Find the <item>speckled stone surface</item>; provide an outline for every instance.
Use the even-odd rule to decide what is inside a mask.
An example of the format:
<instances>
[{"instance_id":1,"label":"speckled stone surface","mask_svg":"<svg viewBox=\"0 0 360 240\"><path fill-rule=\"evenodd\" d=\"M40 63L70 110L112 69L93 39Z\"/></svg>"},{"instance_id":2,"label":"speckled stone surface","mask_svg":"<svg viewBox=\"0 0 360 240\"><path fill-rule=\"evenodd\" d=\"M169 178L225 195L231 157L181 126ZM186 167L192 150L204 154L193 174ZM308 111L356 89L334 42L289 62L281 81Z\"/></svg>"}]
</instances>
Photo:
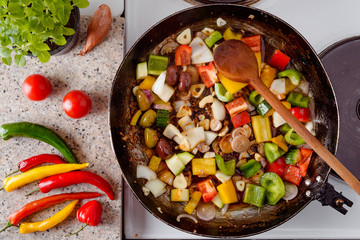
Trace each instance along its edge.
<instances>
[{"instance_id":1,"label":"speckled stone surface","mask_svg":"<svg viewBox=\"0 0 360 240\"><path fill-rule=\"evenodd\" d=\"M102 222L96 227L88 226L80 233L66 239L120 239L121 214L121 171L111 147L108 123L108 106L112 81L123 58L124 36L124 19L119 17L114 18L109 34L103 41L85 56L77 56L85 43L87 26L89 21L89 17L82 17L80 34L78 41L73 49L65 55L51 57L48 63L42 64L36 59L27 58L27 65L22 68L15 65L9 67L0 62L0 124L7 123L25 121L41 124L57 132L71 147L81 162L89 162L90 166L86 170L99 174L111 183L115 192L115 201L109 200L105 194L97 199L103 206ZM13 138L6 141L0 140L0 179L4 179L6 174L17 169L17 163L21 160L43 153L60 153L51 146L36 140L24 138ZM68 192L94 191L103 193L93 185L81 184L61 189L57 189L45 194L38 192L28 197L23 196L37 187L37 181L11 192L0 191L0 223L6 223L8 215L30 202L50 195ZM64 222L47 231L21 235L15 226L0 234L0 239L64 239L66 234L74 232L84 226L76 218L75 210ZM69 118L62 109L62 100L67 92L77 89L87 92L92 100L92 108L90 114L79 120ZM21 87L24 80L27 76L35 73L42 74L49 79L52 85L51 95L43 101L35 102L28 100L23 94ZM43 220L51 216L69 203L67 202L28 217L26 221L30 222ZM77 205L76 210L83 204L90 200L83 200Z\"/></svg>"}]
</instances>

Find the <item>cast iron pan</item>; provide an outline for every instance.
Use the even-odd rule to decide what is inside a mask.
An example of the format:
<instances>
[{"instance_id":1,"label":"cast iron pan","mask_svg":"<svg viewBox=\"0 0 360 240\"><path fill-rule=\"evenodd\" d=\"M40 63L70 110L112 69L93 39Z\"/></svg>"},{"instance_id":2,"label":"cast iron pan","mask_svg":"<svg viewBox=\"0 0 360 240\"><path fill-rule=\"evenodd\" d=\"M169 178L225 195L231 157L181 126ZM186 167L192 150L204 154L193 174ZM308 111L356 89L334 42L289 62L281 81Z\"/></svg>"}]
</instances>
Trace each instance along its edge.
<instances>
[{"instance_id":1,"label":"cast iron pan","mask_svg":"<svg viewBox=\"0 0 360 240\"><path fill-rule=\"evenodd\" d=\"M135 77L135 71L137 63L146 61L149 54L161 41L173 34L177 34L189 26L192 31L202 30L205 26L215 28L218 16L225 19L230 26L257 34L261 34L268 51L264 54L266 63L272 51L278 48L291 57L291 64L302 73L310 83L310 88L314 95L315 105L315 124L318 139L333 153L335 154L338 134L338 115L333 90L324 69L315 52L309 44L296 30L280 19L266 12L249 7L225 4L211 5L191 8L171 15L155 25L142 36L129 51L121 65L115 77L112 88L110 107L110 128L113 147L126 180L135 195L145 208L156 217L171 226L183 231L201 236L220 237L243 237L261 233L271 229L285 222L302 210L315 196L320 190L330 171L329 167L318 157L313 158L306 177L310 183L308 187L303 180L299 188L299 193L296 198L288 202L282 201L275 206L267 205L260 209L246 206L232 208L223 216L219 215L211 222L200 221L197 225L191 220L184 218L178 223L175 218L183 212L184 204L170 202L167 193L155 199L151 194L145 197L142 190L146 180L136 178L136 165L141 164L147 164L149 160L146 154L146 150L141 131L132 140L125 136L133 129L129 124L132 113L129 106L135 99L132 93L132 87ZM335 116L330 119L326 116Z\"/></svg>"}]
</instances>

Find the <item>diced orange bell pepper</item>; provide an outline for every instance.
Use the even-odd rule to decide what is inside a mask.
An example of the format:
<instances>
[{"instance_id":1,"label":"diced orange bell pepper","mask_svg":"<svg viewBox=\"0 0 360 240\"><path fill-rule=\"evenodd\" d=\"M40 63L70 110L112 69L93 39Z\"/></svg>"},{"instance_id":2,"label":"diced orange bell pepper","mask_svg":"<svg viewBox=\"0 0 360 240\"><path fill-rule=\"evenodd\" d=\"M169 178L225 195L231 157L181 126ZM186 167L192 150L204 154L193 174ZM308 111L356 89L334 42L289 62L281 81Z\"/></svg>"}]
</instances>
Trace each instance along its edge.
<instances>
[{"instance_id":1,"label":"diced orange bell pepper","mask_svg":"<svg viewBox=\"0 0 360 240\"><path fill-rule=\"evenodd\" d=\"M224 204L228 204L238 202L238 200L236 192L235 187L232 180L231 179L227 181L218 186L217 188L219 195L220 198Z\"/></svg>"},{"instance_id":2,"label":"diced orange bell pepper","mask_svg":"<svg viewBox=\"0 0 360 240\"><path fill-rule=\"evenodd\" d=\"M272 142L274 143L286 152L288 151L288 147L286 142L283 136L284 135L278 135L278 136L271 139Z\"/></svg>"},{"instance_id":3,"label":"diced orange bell pepper","mask_svg":"<svg viewBox=\"0 0 360 240\"><path fill-rule=\"evenodd\" d=\"M191 198L190 200L184 208L184 211L191 215L197 206L201 199L202 195L203 194L199 191L195 191L192 195L191 193Z\"/></svg>"},{"instance_id":4,"label":"diced orange bell pepper","mask_svg":"<svg viewBox=\"0 0 360 240\"><path fill-rule=\"evenodd\" d=\"M266 85L269 89L274 79L276 78L277 74L277 70L268 65L265 65L262 70L261 73L260 78L265 85Z\"/></svg>"}]
</instances>

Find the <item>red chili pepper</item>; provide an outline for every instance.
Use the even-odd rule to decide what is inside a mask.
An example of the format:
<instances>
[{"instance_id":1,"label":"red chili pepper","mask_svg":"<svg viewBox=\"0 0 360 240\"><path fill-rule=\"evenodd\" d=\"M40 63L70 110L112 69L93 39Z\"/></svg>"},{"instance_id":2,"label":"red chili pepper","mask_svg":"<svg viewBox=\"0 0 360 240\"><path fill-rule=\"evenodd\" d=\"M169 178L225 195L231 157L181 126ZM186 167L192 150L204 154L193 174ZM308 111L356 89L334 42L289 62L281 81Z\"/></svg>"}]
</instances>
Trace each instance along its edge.
<instances>
[{"instance_id":1,"label":"red chili pepper","mask_svg":"<svg viewBox=\"0 0 360 240\"><path fill-rule=\"evenodd\" d=\"M253 36L245 37L240 40L242 41L247 45L255 52L260 52L261 50L261 36L259 35L255 35Z\"/></svg>"},{"instance_id":2,"label":"red chili pepper","mask_svg":"<svg viewBox=\"0 0 360 240\"><path fill-rule=\"evenodd\" d=\"M25 172L41 164L46 163L63 164L68 163L59 156L54 154L42 154L40 155L34 156L27 159L23 160L18 163L18 168L20 169L16 171L11 173L6 176L7 177L20 171L23 172Z\"/></svg>"},{"instance_id":3,"label":"red chili pepper","mask_svg":"<svg viewBox=\"0 0 360 240\"><path fill-rule=\"evenodd\" d=\"M178 47L175 52L175 65L180 66L186 66L191 64L191 52L192 50L190 46L186 45L182 45Z\"/></svg>"},{"instance_id":4,"label":"red chili pepper","mask_svg":"<svg viewBox=\"0 0 360 240\"><path fill-rule=\"evenodd\" d=\"M216 82L220 82L220 81L217 76L217 71L215 67L211 61L208 66L201 66L198 68L199 74L206 87L209 88L213 86Z\"/></svg>"},{"instance_id":5,"label":"red chili pepper","mask_svg":"<svg viewBox=\"0 0 360 240\"><path fill-rule=\"evenodd\" d=\"M217 194L217 191L213 183L210 179L208 179L199 183L198 184L199 191L203 194L202 195L204 202L208 202L212 200Z\"/></svg>"},{"instance_id":6,"label":"red chili pepper","mask_svg":"<svg viewBox=\"0 0 360 240\"><path fill-rule=\"evenodd\" d=\"M283 71L288 64L291 58L277 49L274 53L269 62L269 65L273 67L276 67L278 70Z\"/></svg>"},{"instance_id":7,"label":"red chili pepper","mask_svg":"<svg viewBox=\"0 0 360 240\"><path fill-rule=\"evenodd\" d=\"M301 181L302 177L302 175L300 173L300 168L293 165L288 165L285 171L284 178L284 180L286 180L295 184L296 184L298 187Z\"/></svg>"},{"instance_id":8,"label":"red chili pepper","mask_svg":"<svg viewBox=\"0 0 360 240\"><path fill-rule=\"evenodd\" d=\"M231 120L233 124L234 128L237 128L242 126L246 124L251 122L250 118L247 112L245 111L242 112L236 115L231 117Z\"/></svg>"},{"instance_id":9,"label":"red chili pepper","mask_svg":"<svg viewBox=\"0 0 360 240\"><path fill-rule=\"evenodd\" d=\"M230 115L233 116L248 109L248 106L246 102L243 97L241 97L234 100L229 103L228 102L225 106Z\"/></svg>"},{"instance_id":10,"label":"red chili pepper","mask_svg":"<svg viewBox=\"0 0 360 240\"><path fill-rule=\"evenodd\" d=\"M285 161L285 155L274 162L270 164L271 163L267 163L266 168L266 172L273 172L280 176L282 179L284 175L287 165Z\"/></svg>"},{"instance_id":11,"label":"red chili pepper","mask_svg":"<svg viewBox=\"0 0 360 240\"><path fill-rule=\"evenodd\" d=\"M314 151L310 149L300 148L300 151L302 159L298 164L299 164L300 173L304 178L306 175L307 171L313 152Z\"/></svg>"},{"instance_id":12,"label":"red chili pepper","mask_svg":"<svg viewBox=\"0 0 360 240\"><path fill-rule=\"evenodd\" d=\"M4 231L9 227L18 225L24 218L34 213L38 212L42 210L69 200L85 199L89 199L94 198L101 196L101 194L100 193L92 192L80 192L76 193L68 193L55 195L46 197L29 203L23 206L22 208L15 212L10 215L9 215L8 219L9 221L6 227L1 230L0 232Z\"/></svg>"},{"instance_id":13,"label":"red chili pepper","mask_svg":"<svg viewBox=\"0 0 360 240\"><path fill-rule=\"evenodd\" d=\"M309 108L305 108L296 107L292 108L291 107L290 111L299 121L304 122L309 122L310 120L310 112Z\"/></svg>"},{"instance_id":14,"label":"red chili pepper","mask_svg":"<svg viewBox=\"0 0 360 240\"><path fill-rule=\"evenodd\" d=\"M111 200L114 200L114 193L109 183L103 178L97 174L85 171L72 171L74 172L69 172L48 177L49 178L42 179L39 183L39 188L42 193L47 193L54 189L66 187L70 185L82 183L88 183L93 185L97 187L101 190L104 191Z\"/></svg>"},{"instance_id":15,"label":"red chili pepper","mask_svg":"<svg viewBox=\"0 0 360 240\"><path fill-rule=\"evenodd\" d=\"M91 226L96 226L100 223L102 211L103 209L100 203L99 203L95 200L93 200L86 203L78 209L77 214L77 219L81 222L86 224L78 231L72 234L66 236L66 237L74 235L78 233L83 230L86 226L90 225Z\"/></svg>"}]
</instances>

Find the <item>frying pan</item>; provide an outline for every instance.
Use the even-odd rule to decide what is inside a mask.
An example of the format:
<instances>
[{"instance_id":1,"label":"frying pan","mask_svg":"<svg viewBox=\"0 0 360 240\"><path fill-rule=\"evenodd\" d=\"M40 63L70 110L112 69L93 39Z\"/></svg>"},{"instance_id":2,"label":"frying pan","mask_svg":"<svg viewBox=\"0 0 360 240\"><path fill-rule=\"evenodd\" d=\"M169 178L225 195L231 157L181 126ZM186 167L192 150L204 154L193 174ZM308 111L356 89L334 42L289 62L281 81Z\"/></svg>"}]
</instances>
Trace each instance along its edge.
<instances>
[{"instance_id":1,"label":"frying pan","mask_svg":"<svg viewBox=\"0 0 360 240\"><path fill-rule=\"evenodd\" d=\"M184 204L171 202L167 193L157 198L143 195L142 187L145 183L145 179L136 179L136 165L141 164L147 164L149 160L146 154L146 149L141 131L135 133L135 137L129 138L129 132L134 130L129 124L131 117L130 103L135 101L132 93L137 63L146 61L148 56L159 43L173 34L177 34L188 27L193 31L199 31L205 27L216 28L216 19L221 17L232 27L256 34L261 34L265 45L264 61L268 62L271 52L275 49L279 49L292 58L291 63L293 67L299 70L310 84L310 89L313 94L315 109L313 118L317 137L334 155L336 151L338 135L338 112L334 93L325 71L314 50L304 38L293 28L285 22L275 16L264 11L249 7L226 4L216 4L205 6L195 7L178 12L162 20L146 32L133 46L125 57L117 72L112 86L109 119L112 144L124 177L136 197L150 213L167 224L177 229L196 235L212 237L243 237L261 233L280 225L294 216L314 199L327 199L323 195L329 187L326 182L330 169L319 157L313 158L308 170L308 174L303 180L299 187L299 193L296 198L290 201L281 201L275 206L265 205L262 209L240 205L230 208L224 216L218 213L216 218L210 222L200 221L196 224L188 218L182 218L180 222L176 221L177 216L184 213Z\"/></svg>"}]
</instances>

